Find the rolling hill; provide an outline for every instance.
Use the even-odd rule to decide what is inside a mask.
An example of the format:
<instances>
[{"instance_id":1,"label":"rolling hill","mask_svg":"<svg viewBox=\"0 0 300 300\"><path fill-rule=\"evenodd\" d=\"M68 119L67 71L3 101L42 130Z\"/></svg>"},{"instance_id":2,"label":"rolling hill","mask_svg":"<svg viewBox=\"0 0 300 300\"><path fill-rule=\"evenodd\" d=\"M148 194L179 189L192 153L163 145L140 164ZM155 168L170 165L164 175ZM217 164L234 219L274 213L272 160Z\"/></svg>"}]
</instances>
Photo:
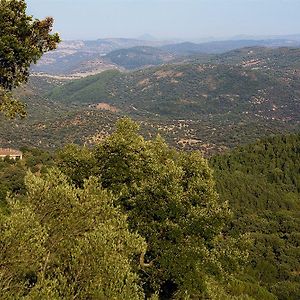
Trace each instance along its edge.
<instances>
[{"instance_id":1,"label":"rolling hill","mask_svg":"<svg viewBox=\"0 0 300 300\"><path fill-rule=\"evenodd\" d=\"M57 79L50 77L32 76L28 86L18 94L28 103L29 116L26 120L6 121L0 118L1 127L0 144L15 147L30 145L50 149L59 147L67 143L92 144L111 132L115 120L124 115L129 115L140 123L145 137L150 137L159 133L173 146L183 149L198 149L209 155L216 152L222 152L229 148L242 144L246 144L259 138L280 133L300 131L300 111L299 106L300 92L299 49L289 48L271 49L255 47L236 50L223 54L191 57L164 65L131 72L108 71L78 80Z\"/></svg>"},{"instance_id":2,"label":"rolling hill","mask_svg":"<svg viewBox=\"0 0 300 300\"><path fill-rule=\"evenodd\" d=\"M255 48L251 51L248 47L246 50L235 51L221 57L217 56L208 63L204 64L198 63L197 60L186 63L172 64L137 71L129 73L109 72L68 83L51 91L49 98L53 100L84 105L105 102L115 106L120 110L134 115L138 114L176 119L191 119L196 120L208 115L239 116L247 115L259 117L266 120L279 120L283 122L299 121L300 77L299 67L300 57L300 49L277 49L272 51L263 49L259 51ZM245 58L244 52L251 53Z\"/></svg>"},{"instance_id":3,"label":"rolling hill","mask_svg":"<svg viewBox=\"0 0 300 300\"><path fill-rule=\"evenodd\" d=\"M37 64L32 66L32 71L36 73L44 73L52 75L64 75L82 77L104 71L110 69L118 69L119 67L108 60L104 59L105 55L113 51L120 49L124 49L143 46L148 47L158 47L167 43L166 42L160 41L149 41L133 39L119 38L114 38L110 39L103 39L87 41L80 40L78 41L64 41L60 43L57 50L45 54Z\"/></svg>"},{"instance_id":4,"label":"rolling hill","mask_svg":"<svg viewBox=\"0 0 300 300\"><path fill-rule=\"evenodd\" d=\"M104 57L110 61L114 64L123 67L128 70L142 68L142 67L159 65L170 61L174 59L175 55L161 49L153 47L142 47L136 47L125 49L116 50L111 52Z\"/></svg>"},{"instance_id":5,"label":"rolling hill","mask_svg":"<svg viewBox=\"0 0 300 300\"><path fill-rule=\"evenodd\" d=\"M238 39L240 40L235 40L215 41L197 44L196 43L186 42L174 44L165 45L160 48L175 54L184 56L202 53L211 54L218 54L225 53L232 50L248 47L268 47L272 48L283 47L299 47L300 45L299 40L285 39L267 39L263 40L245 39Z\"/></svg>"},{"instance_id":6,"label":"rolling hill","mask_svg":"<svg viewBox=\"0 0 300 300\"><path fill-rule=\"evenodd\" d=\"M236 50L223 54L206 57L207 63L200 63L197 57L162 66L154 67L127 73L113 72L105 72L101 74L70 82L51 91L47 96L51 100L66 104L81 107L108 105L121 114L128 114L132 117L146 123L147 127L157 129L171 144L189 149L200 149L206 152L217 151L243 143L247 143L263 136L300 130L300 122L300 49L288 48L272 49L256 47ZM206 60L201 56L201 61Z\"/></svg>"}]
</instances>

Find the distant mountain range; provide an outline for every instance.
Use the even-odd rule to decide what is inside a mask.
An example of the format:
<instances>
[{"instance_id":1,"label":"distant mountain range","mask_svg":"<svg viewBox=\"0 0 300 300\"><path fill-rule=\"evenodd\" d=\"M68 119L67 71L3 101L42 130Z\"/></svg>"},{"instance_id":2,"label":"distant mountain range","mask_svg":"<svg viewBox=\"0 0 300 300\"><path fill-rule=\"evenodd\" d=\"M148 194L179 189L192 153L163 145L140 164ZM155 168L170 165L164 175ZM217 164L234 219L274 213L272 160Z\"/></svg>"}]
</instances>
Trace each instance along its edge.
<instances>
[{"instance_id":1,"label":"distant mountain range","mask_svg":"<svg viewBox=\"0 0 300 300\"><path fill-rule=\"evenodd\" d=\"M121 39L101 39L93 41L65 41L58 45L58 49L54 51L46 53L38 63L37 65L32 65L32 72L44 73L54 75L58 75L82 77L95 73L99 73L108 69L112 69L119 68L119 66L112 64L109 60L105 59L105 55L113 51L120 49L124 49L143 46L150 47L160 47L168 42L128 39L123 38Z\"/></svg>"},{"instance_id":2,"label":"distant mountain range","mask_svg":"<svg viewBox=\"0 0 300 300\"><path fill-rule=\"evenodd\" d=\"M257 46L274 48L281 47L300 47L300 40L295 35L294 39L288 39L244 40L217 41L197 44L189 42L171 44L165 41L125 39L103 39L92 41L66 41L61 43L56 51L45 54L38 64L32 67L32 72L43 73L60 76L83 77L99 73L111 69L116 69L121 70L141 68L163 64L172 60L188 56L199 55L219 54L245 47L253 47Z\"/></svg>"},{"instance_id":3,"label":"distant mountain range","mask_svg":"<svg viewBox=\"0 0 300 300\"><path fill-rule=\"evenodd\" d=\"M255 46L276 48L279 47L300 47L300 41L295 40L279 39L272 39L268 40L240 40L218 41L210 42L198 44L188 42L176 44L162 46L161 48L174 54L181 55L189 55L202 53L211 54L218 54L227 52L236 49L247 47L255 47Z\"/></svg>"}]
</instances>

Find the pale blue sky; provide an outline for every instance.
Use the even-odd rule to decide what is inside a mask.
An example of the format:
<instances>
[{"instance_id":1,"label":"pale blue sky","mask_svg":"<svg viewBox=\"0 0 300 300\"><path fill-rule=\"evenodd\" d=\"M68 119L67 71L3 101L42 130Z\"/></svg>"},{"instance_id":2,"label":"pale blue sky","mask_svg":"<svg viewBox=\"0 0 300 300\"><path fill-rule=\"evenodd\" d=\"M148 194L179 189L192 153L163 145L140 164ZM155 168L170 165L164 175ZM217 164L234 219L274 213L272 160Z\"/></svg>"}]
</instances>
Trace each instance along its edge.
<instances>
[{"instance_id":1,"label":"pale blue sky","mask_svg":"<svg viewBox=\"0 0 300 300\"><path fill-rule=\"evenodd\" d=\"M51 15L55 20L55 30L59 32L64 39L93 39L109 37L137 37L146 33L150 34L158 38L170 39L175 38L186 39L184 40L213 36L217 38L234 36L243 34L250 35L275 35L300 34L300 0L27 0L28 12L39 18Z\"/></svg>"}]
</instances>

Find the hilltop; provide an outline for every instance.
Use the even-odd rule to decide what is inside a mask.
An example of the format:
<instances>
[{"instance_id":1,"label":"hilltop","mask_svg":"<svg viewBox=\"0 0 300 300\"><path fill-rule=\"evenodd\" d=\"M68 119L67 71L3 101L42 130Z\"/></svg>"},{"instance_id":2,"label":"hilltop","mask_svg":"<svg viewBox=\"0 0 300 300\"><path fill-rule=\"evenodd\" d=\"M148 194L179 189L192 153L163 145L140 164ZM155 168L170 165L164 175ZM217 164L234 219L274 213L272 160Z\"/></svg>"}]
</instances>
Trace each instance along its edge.
<instances>
[{"instance_id":1,"label":"hilltop","mask_svg":"<svg viewBox=\"0 0 300 300\"><path fill-rule=\"evenodd\" d=\"M175 55L171 53L158 48L152 47L148 47L142 46L144 47L136 47L125 49L116 50L109 53L104 57L109 60L114 64L123 67L128 70L140 68L148 66L153 66L163 64L175 59Z\"/></svg>"},{"instance_id":2,"label":"hilltop","mask_svg":"<svg viewBox=\"0 0 300 300\"><path fill-rule=\"evenodd\" d=\"M225 53L237 49L248 47L265 47L274 48L287 46L288 47L299 47L300 45L299 40L294 40L283 38L279 39L264 39L260 40L254 39L241 39L235 40L215 41L197 44L197 43L186 42L166 45L160 47L165 50L173 53L179 55L190 55L202 53L211 54L218 54Z\"/></svg>"},{"instance_id":3,"label":"hilltop","mask_svg":"<svg viewBox=\"0 0 300 300\"><path fill-rule=\"evenodd\" d=\"M204 116L213 115L235 115L240 117L243 115L259 117L266 120L299 121L299 108L300 86L299 82L300 74L300 49L280 49L272 50L261 48L247 48L210 59L209 63L199 63L196 58L187 62L171 64L127 73L109 72L68 83L51 91L49 98L53 100L71 104L96 104L100 102L106 102L127 113L140 115L164 117L175 119L191 119L196 120Z\"/></svg>"},{"instance_id":4,"label":"hilltop","mask_svg":"<svg viewBox=\"0 0 300 300\"><path fill-rule=\"evenodd\" d=\"M121 70L138 68L162 64L169 61L174 58L185 58L192 55L203 55L207 58L212 54L221 54L226 52L244 47L263 47L276 48L285 46L292 47L300 47L299 39L285 38L271 39L257 40L253 39L243 40L239 40L219 41L203 43L193 43L189 42L177 43L166 41L116 38L112 39L103 39L88 41L65 41L60 44L57 50L44 55L37 65L32 65L32 72L54 75L77 77L84 77L100 73L106 70L115 69Z\"/></svg>"},{"instance_id":5,"label":"hilltop","mask_svg":"<svg viewBox=\"0 0 300 300\"><path fill-rule=\"evenodd\" d=\"M123 72L112 70L78 80L71 81L67 78L32 76L28 85L23 91L19 91L20 95L28 104L29 118L24 121L4 121L0 119L2 131L0 135L1 145L17 147L27 145L38 146L44 148L57 148L67 143L92 144L96 143L112 131L116 119L126 114L140 122L144 136L149 137L159 133L166 139L169 144L181 149L199 149L209 155L215 152L222 152L229 148L256 140L258 138L274 134L299 131L300 67L300 48L284 48L274 49L254 47L231 51L225 54L211 55L199 55L174 60L162 66L152 67L130 72Z\"/></svg>"},{"instance_id":6,"label":"hilltop","mask_svg":"<svg viewBox=\"0 0 300 300\"><path fill-rule=\"evenodd\" d=\"M121 69L119 65L113 64L109 59L105 59L105 55L111 52L121 49L125 49L135 47L159 47L167 43L163 41L149 41L133 39L119 38L112 38L110 39L103 39L87 41L80 40L76 41L64 41L60 43L57 50L45 54L37 64L32 66L32 71L35 73L41 73L53 75L64 75L80 77L84 77L88 75L96 74L111 69Z\"/></svg>"}]
</instances>

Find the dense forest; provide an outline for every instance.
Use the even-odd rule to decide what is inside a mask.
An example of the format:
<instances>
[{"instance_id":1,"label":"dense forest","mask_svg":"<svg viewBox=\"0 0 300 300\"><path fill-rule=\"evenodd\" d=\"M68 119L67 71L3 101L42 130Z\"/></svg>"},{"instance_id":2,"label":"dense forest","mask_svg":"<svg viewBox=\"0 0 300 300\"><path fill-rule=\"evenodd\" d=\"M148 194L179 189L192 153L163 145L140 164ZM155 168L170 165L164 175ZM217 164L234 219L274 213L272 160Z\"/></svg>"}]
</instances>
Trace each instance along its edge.
<instances>
[{"instance_id":1,"label":"dense forest","mask_svg":"<svg viewBox=\"0 0 300 300\"><path fill-rule=\"evenodd\" d=\"M145 296L164 299L191 297L201 299L298 299L300 285L299 278L299 250L300 134L275 136L221 155L210 157L209 164L197 153L178 152L168 147L160 137L147 142L137 133L138 126L127 118L118 123L116 131L93 149L70 145L53 155L39 150L23 149L26 159L17 162L6 159L1 163L1 204L2 210L1 227L6 234L2 238L2 242L12 245L2 252L2 262L10 264L10 256L17 249L29 254L19 258L22 262L22 270L15 267L4 268L1 276L7 279L2 297L19 297L23 294L32 299L38 295L51 295L52 299L67 298L77 292L80 299L91 298L141 299ZM11 239L14 230L26 230L26 235L13 243ZM28 221L39 225L33 233L27 226ZM37 264L31 265L30 256L36 257ZM87 243L92 243L95 253L88 249ZM107 287L107 278L115 284ZM12 193L5 201L5 195L8 190ZM117 271L117 279L109 269ZM36 234L41 235L39 240L34 239ZM58 244L52 245L54 240L60 240ZM86 271L79 271L84 264ZM105 262L108 252L111 258ZM123 259L125 265L119 266Z\"/></svg>"},{"instance_id":2,"label":"dense forest","mask_svg":"<svg viewBox=\"0 0 300 300\"><path fill-rule=\"evenodd\" d=\"M210 163L214 169L218 192L220 197L228 200L234 214L234 221L228 226L228 231L241 232L248 232L254 240L250 253L250 263L246 269L247 275L260 283L280 299L298 299L300 292L300 280L299 275L300 263L300 235L299 231L300 223L300 134L294 135L277 136L263 140L251 145L239 148L225 155L218 155L211 158Z\"/></svg>"}]
</instances>

